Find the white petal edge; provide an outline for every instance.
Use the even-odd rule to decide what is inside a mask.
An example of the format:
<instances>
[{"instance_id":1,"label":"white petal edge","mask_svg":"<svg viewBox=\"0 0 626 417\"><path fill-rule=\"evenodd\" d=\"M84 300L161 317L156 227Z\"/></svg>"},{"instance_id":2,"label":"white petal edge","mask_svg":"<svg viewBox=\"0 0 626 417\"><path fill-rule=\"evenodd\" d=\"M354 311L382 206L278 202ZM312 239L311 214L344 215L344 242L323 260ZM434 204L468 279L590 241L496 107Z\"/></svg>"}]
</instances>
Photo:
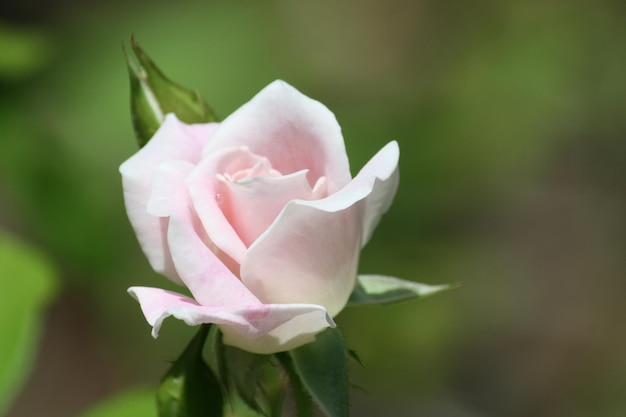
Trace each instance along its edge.
<instances>
[{"instance_id":1,"label":"white petal edge","mask_svg":"<svg viewBox=\"0 0 626 417\"><path fill-rule=\"evenodd\" d=\"M143 313L148 323L153 327L152 334L155 339L165 318L172 316L192 326L207 323L217 324L224 334L224 343L255 353L268 354L293 349L314 340L316 334L328 327L335 327L335 323L322 306L309 304L263 304L234 307L209 307L198 304L195 300L180 294L162 289L146 287L131 287L128 291L140 304Z\"/></svg>"}]
</instances>

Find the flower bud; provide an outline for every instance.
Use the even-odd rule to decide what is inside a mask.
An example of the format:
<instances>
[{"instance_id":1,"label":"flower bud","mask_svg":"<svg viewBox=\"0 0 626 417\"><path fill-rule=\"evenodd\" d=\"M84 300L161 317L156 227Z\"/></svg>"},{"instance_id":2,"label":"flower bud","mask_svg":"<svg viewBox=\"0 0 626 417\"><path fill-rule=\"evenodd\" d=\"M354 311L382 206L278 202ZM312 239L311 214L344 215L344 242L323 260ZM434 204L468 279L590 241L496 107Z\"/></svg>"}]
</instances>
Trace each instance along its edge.
<instances>
[{"instance_id":1,"label":"flower bud","mask_svg":"<svg viewBox=\"0 0 626 417\"><path fill-rule=\"evenodd\" d=\"M132 123L139 146L143 147L155 133L163 121L166 113L174 113L182 121L189 124L211 122L217 121L216 116L204 101L198 92L187 89L175 83L166 77L139 46L133 36L130 43L134 56L130 56L125 52L130 78Z\"/></svg>"}]
</instances>

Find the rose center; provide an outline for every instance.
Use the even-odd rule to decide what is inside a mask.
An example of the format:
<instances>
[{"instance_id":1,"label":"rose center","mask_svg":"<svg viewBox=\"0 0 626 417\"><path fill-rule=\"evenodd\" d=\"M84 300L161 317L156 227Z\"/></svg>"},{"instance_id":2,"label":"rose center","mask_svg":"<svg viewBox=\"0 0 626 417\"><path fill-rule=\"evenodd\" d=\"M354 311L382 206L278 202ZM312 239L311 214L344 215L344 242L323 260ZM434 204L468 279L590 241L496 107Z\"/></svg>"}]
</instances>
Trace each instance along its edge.
<instances>
[{"instance_id":1,"label":"rose center","mask_svg":"<svg viewBox=\"0 0 626 417\"><path fill-rule=\"evenodd\" d=\"M222 174L218 174L218 179L221 181L242 182L257 177L278 177L282 175L279 171L273 169L269 161L265 157L252 166L252 167L239 170L232 174L226 173ZM223 179L220 178L221 175Z\"/></svg>"},{"instance_id":2,"label":"rose center","mask_svg":"<svg viewBox=\"0 0 626 417\"><path fill-rule=\"evenodd\" d=\"M315 200L328 196L326 177L319 177L312 188L307 178L308 170L303 170L285 175L273 168L269 160L255 155L255 162L250 166L228 173L216 174L216 178L219 182L216 197L219 206L225 216L244 244L248 247L264 232L269 228L286 204L293 200Z\"/></svg>"}]
</instances>

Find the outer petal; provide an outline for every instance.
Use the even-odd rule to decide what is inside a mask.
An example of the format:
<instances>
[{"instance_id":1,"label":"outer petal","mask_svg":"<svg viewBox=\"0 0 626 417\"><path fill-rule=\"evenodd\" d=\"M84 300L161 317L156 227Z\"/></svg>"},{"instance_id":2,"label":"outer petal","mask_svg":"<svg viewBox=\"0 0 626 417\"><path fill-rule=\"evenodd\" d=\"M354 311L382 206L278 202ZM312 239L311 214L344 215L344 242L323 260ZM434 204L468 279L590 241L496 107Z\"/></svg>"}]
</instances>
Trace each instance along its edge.
<instances>
[{"instance_id":1,"label":"outer petal","mask_svg":"<svg viewBox=\"0 0 626 417\"><path fill-rule=\"evenodd\" d=\"M355 205L349 209L335 212L326 212L299 202L293 202L288 204L270 230L260 237L250 248L241 266L241 277L246 286L264 303L311 303L323 305L333 317L343 308L354 286L356 276L361 234L362 208Z\"/></svg>"},{"instance_id":2,"label":"outer petal","mask_svg":"<svg viewBox=\"0 0 626 417\"><path fill-rule=\"evenodd\" d=\"M314 339L314 335L329 326L334 327L334 323L323 308L317 305L296 304L288 305L245 305L225 307L203 306L192 299L177 293L155 288L139 287L131 287L128 292L138 300L148 323L153 326L152 335L156 338L163 320L171 315L190 325L197 325L203 323L214 323L219 325L224 334L224 342L254 353L266 354L293 349Z\"/></svg>"},{"instance_id":3,"label":"outer petal","mask_svg":"<svg viewBox=\"0 0 626 417\"><path fill-rule=\"evenodd\" d=\"M147 213L146 209L153 185L152 176L158 165L165 160L181 160L196 163L200 158L202 148L218 124L188 125L181 123L173 114L169 114L150 142L120 166L120 171L122 175L125 203L129 219L135 231L140 244L154 270L165 275L174 281L180 283L180 279L173 267L165 237L167 226L167 219L156 218Z\"/></svg>"},{"instance_id":4,"label":"outer petal","mask_svg":"<svg viewBox=\"0 0 626 417\"><path fill-rule=\"evenodd\" d=\"M192 164L180 161L165 161L159 167L155 176L155 186L152 198L149 202L148 209L151 214L170 217L167 238L174 266L180 277L200 304L208 306L229 306L259 303L258 299L252 294L210 248L211 242L205 235L204 230L191 205L190 197L185 184L185 180L193 168Z\"/></svg>"},{"instance_id":5,"label":"outer petal","mask_svg":"<svg viewBox=\"0 0 626 417\"><path fill-rule=\"evenodd\" d=\"M398 167L399 153L399 148L397 142L392 141L379 151L375 157L367 163L355 179L361 182L361 178L375 177L376 179L372 185L371 191L365 201L365 215L363 221L363 237L362 246L364 246L370 239L383 214L388 210L392 202L398 187L399 179Z\"/></svg>"},{"instance_id":6,"label":"outer petal","mask_svg":"<svg viewBox=\"0 0 626 417\"><path fill-rule=\"evenodd\" d=\"M264 303L294 303L307 302L323 305L333 317L344 307L354 286L359 252L364 236L370 234L397 185L398 148L396 142L391 142L375 155L349 184L338 192L324 199L313 201L291 201L272 225L249 249L241 265L241 278L248 288Z\"/></svg>"},{"instance_id":7,"label":"outer petal","mask_svg":"<svg viewBox=\"0 0 626 417\"><path fill-rule=\"evenodd\" d=\"M309 169L309 181L312 185L319 177L326 176L329 182L329 192L332 193L346 185L351 179L348 160L340 127L331 111L322 104L305 96L284 81L275 81L258 93L252 100L241 107L224 120L202 154L206 155L220 148L247 145L253 153L267 157L271 162L273 167L282 173L286 174Z\"/></svg>"}]
</instances>

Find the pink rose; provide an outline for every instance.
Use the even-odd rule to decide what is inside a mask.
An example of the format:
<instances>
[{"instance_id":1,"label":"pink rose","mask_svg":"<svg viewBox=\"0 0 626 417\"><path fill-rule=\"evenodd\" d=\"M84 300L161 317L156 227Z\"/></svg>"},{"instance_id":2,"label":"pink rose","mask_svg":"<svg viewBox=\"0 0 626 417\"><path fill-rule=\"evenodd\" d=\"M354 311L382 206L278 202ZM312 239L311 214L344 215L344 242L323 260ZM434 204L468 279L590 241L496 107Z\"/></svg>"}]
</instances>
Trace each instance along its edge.
<instances>
[{"instance_id":1,"label":"pink rose","mask_svg":"<svg viewBox=\"0 0 626 417\"><path fill-rule=\"evenodd\" d=\"M303 95L285 82L275 81L221 123L186 125L170 113L147 145L121 165L126 209L141 246L154 269L188 288L191 297L156 288L132 287L128 291L138 300L155 338L164 319L172 315L188 324L216 323L223 332L225 343L256 353L272 353L291 349L314 340L314 335L334 323L332 318L343 309L355 285L360 250L369 239L382 214L387 210L397 187L398 146L394 141L386 145L352 178L340 128L333 114L322 104Z\"/></svg>"}]
</instances>

